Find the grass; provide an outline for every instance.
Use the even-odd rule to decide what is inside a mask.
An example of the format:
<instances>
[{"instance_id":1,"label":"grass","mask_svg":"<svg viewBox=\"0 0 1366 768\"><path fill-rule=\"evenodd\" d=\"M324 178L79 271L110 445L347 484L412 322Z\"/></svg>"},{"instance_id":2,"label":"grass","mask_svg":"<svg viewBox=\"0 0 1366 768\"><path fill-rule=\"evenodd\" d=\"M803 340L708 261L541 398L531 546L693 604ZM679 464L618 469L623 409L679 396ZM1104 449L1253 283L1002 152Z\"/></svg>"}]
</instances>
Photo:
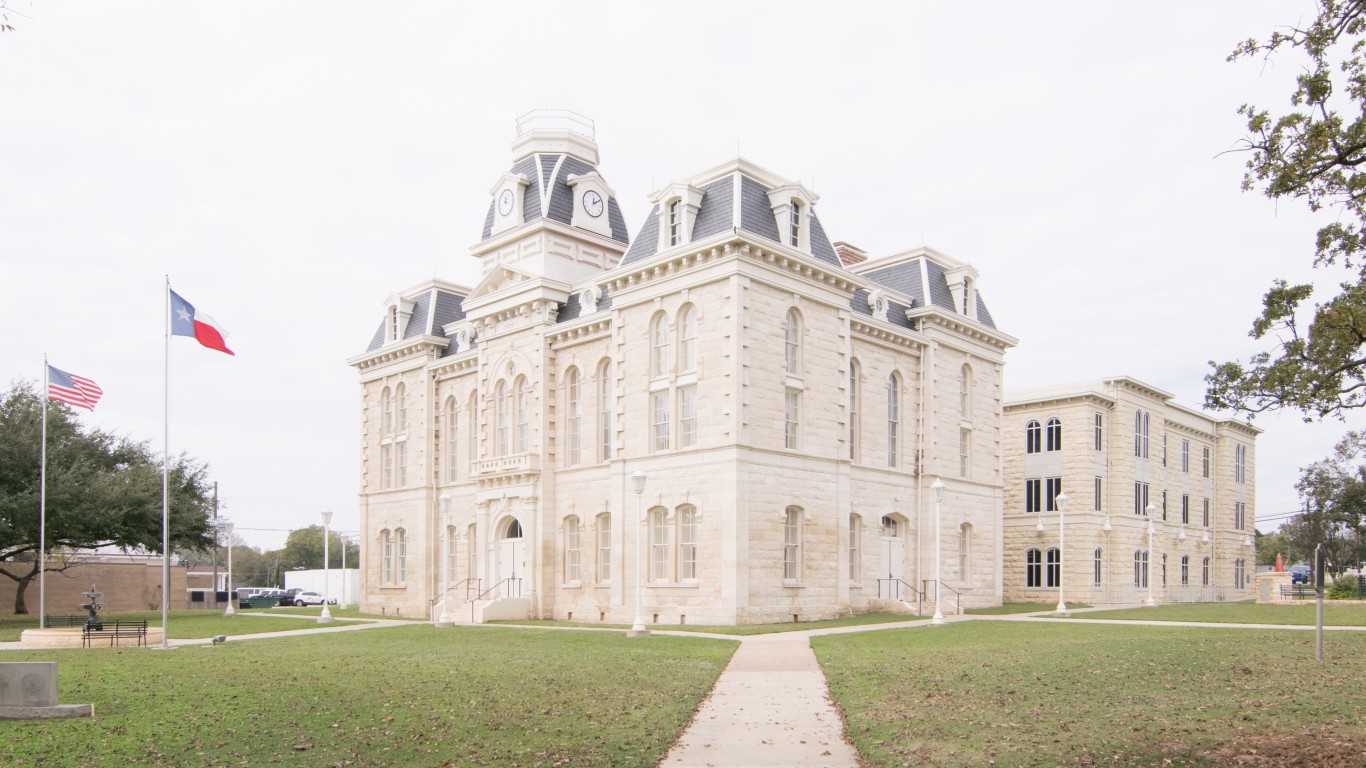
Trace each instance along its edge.
<instances>
[{"instance_id":1,"label":"grass","mask_svg":"<svg viewBox=\"0 0 1366 768\"><path fill-rule=\"evenodd\" d=\"M803 622L789 622L770 624L731 626L725 625L646 625L650 630L677 632L690 632L744 636L888 623L924 620L928 618L902 614L880 613L866 613L837 619ZM555 626L604 629L630 629L630 624L605 624L551 620L519 620L493 623L520 626Z\"/></svg>"},{"instance_id":2,"label":"grass","mask_svg":"<svg viewBox=\"0 0 1366 768\"><path fill-rule=\"evenodd\" d=\"M170 611L168 621L171 639L193 639L224 635L235 635L312 628L317 626L316 620L303 617L296 619L255 618L248 616L224 617L221 612L201 610ZM0 615L0 642L20 640L22 630L38 628L37 614L17 615ZM161 627L161 612L157 611L103 611L100 615L104 622L148 620L149 626ZM65 626L53 623L48 626Z\"/></svg>"},{"instance_id":3,"label":"grass","mask_svg":"<svg viewBox=\"0 0 1366 768\"><path fill-rule=\"evenodd\" d=\"M14 722L0 729L0 751L7 765L78 766L449 766L654 766L674 741L735 650L735 643L702 638L658 637L643 642L615 634L480 628L442 628L414 625L364 631L162 650L13 651L5 654L5 661L58 660L61 703L94 703L94 719Z\"/></svg>"},{"instance_id":4,"label":"grass","mask_svg":"<svg viewBox=\"0 0 1366 768\"><path fill-rule=\"evenodd\" d=\"M975 608L967 609L965 613L971 615L1010 615L1043 612L1052 612L1057 603L1021 602L1007 602L998 607ZM1076 603L1068 605L1069 610L1087 608L1092 607L1087 604Z\"/></svg>"},{"instance_id":5,"label":"grass","mask_svg":"<svg viewBox=\"0 0 1366 768\"><path fill-rule=\"evenodd\" d=\"M910 765L959 766L1073 766L1362 765L1366 737L1366 633L1336 633L1325 639L1325 662L1314 661L1313 633L1178 627L1147 627L974 621L943 627L821 637L812 641L855 743L870 768ZM1281 755L1280 761L1259 762L1246 753L1254 748L1261 757Z\"/></svg>"},{"instance_id":6,"label":"grass","mask_svg":"<svg viewBox=\"0 0 1366 768\"><path fill-rule=\"evenodd\" d=\"M1314 601L1291 604L1258 604L1249 602L1182 604L1090 612L1072 618L1101 619L1265 624L1286 625L1314 625L1316 621ZM1366 604L1346 604L1325 602L1324 607L1324 626L1366 626Z\"/></svg>"},{"instance_id":7,"label":"grass","mask_svg":"<svg viewBox=\"0 0 1366 768\"><path fill-rule=\"evenodd\" d=\"M425 616L402 616L362 613L357 606L340 607L336 606L329 606L329 613L335 618L353 618L394 620L424 622L429 619ZM272 615L296 615L317 617L321 612L321 606L290 606L286 607L274 607L257 611L249 608L245 613L264 613Z\"/></svg>"}]
</instances>

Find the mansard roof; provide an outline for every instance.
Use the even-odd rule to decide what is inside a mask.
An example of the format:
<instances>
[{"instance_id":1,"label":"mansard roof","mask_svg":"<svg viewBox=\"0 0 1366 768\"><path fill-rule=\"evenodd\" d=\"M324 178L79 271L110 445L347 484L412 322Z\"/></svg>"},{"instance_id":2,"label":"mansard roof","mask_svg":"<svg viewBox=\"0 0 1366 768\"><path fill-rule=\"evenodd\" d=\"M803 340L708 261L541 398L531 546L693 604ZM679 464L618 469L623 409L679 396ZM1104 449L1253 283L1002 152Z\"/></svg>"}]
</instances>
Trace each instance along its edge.
<instances>
[{"instance_id":1,"label":"mansard roof","mask_svg":"<svg viewBox=\"0 0 1366 768\"><path fill-rule=\"evenodd\" d=\"M412 289L395 294L393 298L400 298L413 302L413 308L400 339L407 340L426 336L449 338L443 329L445 325L464 319L463 298L470 290L450 283L432 281ZM385 329L387 318L382 318L365 352L378 350L385 345ZM448 345L441 355L445 356L454 353L453 345Z\"/></svg>"},{"instance_id":2,"label":"mansard roof","mask_svg":"<svg viewBox=\"0 0 1366 768\"><path fill-rule=\"evenodd\" d=\"M573 213L573 195L568 182L570 176L582 176L597 171L595 167L577 157L563 153L539 152L524 157L517 161L508 172L512 175L525 177L529 183L523 188L523 224L544 218L570 226ZM615 197L611 196L606 200L612 239L623 244L630 242L625 221ZM480 242L490 240L495 217L496 200L491 199L486 214Z\"/></svg>"},{"instance_id":3,"label":"mansard roof","mask_svg":"<svg viewBox=\"0 0 1366 768\"><path fill-rule=\"evenodd\" d=\"M961 313L953 299L946 273L965 266L930 248L922 247L904 253L855 265L850 270L911 299L911 307L895 307L901 311L889 312L889 319L893 314L904 317L904 310L934 306L956 314ZM990 328L997 328L979 291L974 291L977 322ZM856 312L867 315L873 313L864 295L863 301L856 295L851 307Z\"/></svg>"}]
</instances>

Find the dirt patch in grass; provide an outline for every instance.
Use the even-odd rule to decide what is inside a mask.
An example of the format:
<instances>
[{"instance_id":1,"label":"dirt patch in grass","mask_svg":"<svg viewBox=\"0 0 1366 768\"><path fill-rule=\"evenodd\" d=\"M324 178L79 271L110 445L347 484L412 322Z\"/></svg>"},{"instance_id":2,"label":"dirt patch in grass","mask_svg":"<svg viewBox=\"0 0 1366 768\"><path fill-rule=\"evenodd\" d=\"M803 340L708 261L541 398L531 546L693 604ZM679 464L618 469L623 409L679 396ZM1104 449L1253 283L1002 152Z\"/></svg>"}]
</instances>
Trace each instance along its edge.
<instances>
[{"instance_id":1,"label":"dirt patch in grass","mask_svg":"<svg viewBox=\"0 0 1366 768\"><path fill-rule=\"evenodd\" d=\"M1254 735L1243 738L1238 744L1206 752L1205 756L1216 766L1236 766L1242 768L1360 768L1366 764L1366 741L1350 738L1339 738L1331 732L1314 733Z\"/></svg>"}]
</instances>

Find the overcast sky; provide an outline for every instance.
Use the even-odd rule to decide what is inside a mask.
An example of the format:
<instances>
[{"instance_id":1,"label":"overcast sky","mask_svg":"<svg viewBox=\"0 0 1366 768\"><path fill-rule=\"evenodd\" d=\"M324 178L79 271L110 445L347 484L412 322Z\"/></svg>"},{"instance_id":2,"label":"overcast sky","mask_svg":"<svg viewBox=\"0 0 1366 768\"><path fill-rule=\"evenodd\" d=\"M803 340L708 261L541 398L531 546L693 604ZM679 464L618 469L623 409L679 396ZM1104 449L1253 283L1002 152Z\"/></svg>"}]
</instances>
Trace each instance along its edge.
<instances>
[{"instance_id":1,"label":"overcast sky","mask_svg":"<svg viewBox=\"0 0 1366 768\"><path fill-rule=\"evenodd\" d=\"M248 543L271 548L330 506L342 531L358 526L359 387L346 359L365 350L388 293L434 276L473 286L479 270L468 250L478 239L492 184L508 169L516 116L535 108L570 107L595 119L603 174L615 189L633 236L643 222L651 189L740 155L816 189L825 231L880 257L924 243L980 269L980 289L999 327L1021 341L1006 357L1008 390L1130 374L1199 407L1209 359L1244 359L1259 348L1246 334L1273 277L1334 285L1336 276L1310 270L1315 220L1300 205L1240 192L1243 101L1283 109L1299 62L1224 62L1236 42L1313 16L1311 2L1133 3L736 3L406 3L292 2L258 5L10 0L12 31L0 38L0 384L41 378L44 351L55 366L97 380L106 396L85 423L162 444L164 281L228 330L234 358L173 338L170 356L171 449L209 461L229 514ZM1258 528L1269 531L1297 506L1293 485L1300 467L1326 455L1343 432L1365 420L1306 425L1295 415L1258 417Z\"/></svg>"}]
</instances>

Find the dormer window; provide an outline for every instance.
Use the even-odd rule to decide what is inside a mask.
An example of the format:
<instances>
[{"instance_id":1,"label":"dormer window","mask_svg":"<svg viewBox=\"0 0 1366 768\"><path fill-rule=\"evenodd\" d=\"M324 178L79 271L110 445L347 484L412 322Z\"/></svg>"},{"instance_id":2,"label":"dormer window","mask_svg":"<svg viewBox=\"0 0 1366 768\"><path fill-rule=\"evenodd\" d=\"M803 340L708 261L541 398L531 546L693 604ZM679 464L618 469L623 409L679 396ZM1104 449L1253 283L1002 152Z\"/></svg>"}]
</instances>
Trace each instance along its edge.
<instances>
[{"instance_id":1,"label":"dormer window","mask_svg":"<svg viewBox=\"0 0 1366 768\"><path fill-rule=\"evenodd\" d=\"M401 330L399 322L399 307L395 304L390 307L389 330L389 341L397 341Z\"/></svg>"},{"instance_id":2,"label":"dormer window","mask_svg":"<svg viewBox=\"0 0 1366 768\"><path fill-rule=\"evenodd\" d=\"M788 183L768 190L767 197L778 228L778 238L781 243L801 252L810 253L810 228L803 225L804 217L808 216L818 198L815 194L800 184Z\"/></svg>"},{"instance_id":3,"label":"dormer window","mask_svg":"<svg viewBox=\"0 0 1366 768\"><path fill-rule=\"evenodd\" d=\"M790 220L790 240L789 244L794 247L798 247L800 243L801 221L801 214L802 208L799 200L793 199L791 203Z\"/></svg>"},{"instance_id":4,"label":"dormer window","mask_svg":"<svg viewBox=\"0 0 1366 768\"><path fill-rule=\"evenodd\" d=\"M680 200L674 200L669 205L669 219L668 224L669 230L669 246L677 246L681 241L681 231L682 223L680 213Z\"/></svg>"},{"instance_id":5,"label":"dormer window","mask_svg":"<svg viewBox=\"0 0 1366 768\"><path fill-rule=\"evenodd\" d=\"M385 343L391 343L399 341L403 338L406 327L416 307L416 301L395 296L392 296L385 301L385 313L383 322Z\"/></svg>"}]
</instances>

